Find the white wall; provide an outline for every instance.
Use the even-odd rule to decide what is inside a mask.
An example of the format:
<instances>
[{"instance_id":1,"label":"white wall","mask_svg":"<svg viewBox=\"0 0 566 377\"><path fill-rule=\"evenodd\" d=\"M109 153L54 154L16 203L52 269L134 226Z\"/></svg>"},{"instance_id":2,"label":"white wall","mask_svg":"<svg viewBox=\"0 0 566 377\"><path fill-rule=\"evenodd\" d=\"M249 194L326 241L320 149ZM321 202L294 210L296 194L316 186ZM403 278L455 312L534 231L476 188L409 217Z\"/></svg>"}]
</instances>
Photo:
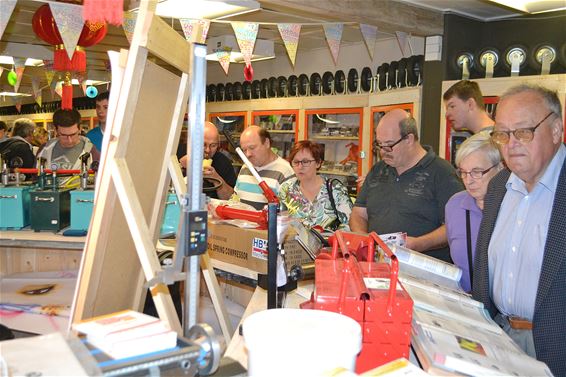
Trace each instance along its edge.
<instances>
[{"instance_id":1,"label":"white wall","mask_svg":"<svg viewBox=\"0 0 566 377\"><path fill-rule=\"evenodd\" d=\"M298 75L304 73L309 75L317 71L321 76L326 71L334 72L340 69L347 75L350 68L357 68L359 75L362 69L367 66L371 68L374 75L377 69L382 63L400 60L403 57L396 38L393 37L389 39L381 40L376 43L373 62L363 41L353 44L341 44L337 65L334 64L330 51L325 41L322 47L306 52L298 51L294 70L286 53L278 56L274 59L252 63L254 71L254 80L259 79L281 76L287 77L293 74ZM230 64L228 75L226 75L219 63L210 61L207 67L207 83L212 84L232 82L244 82L243 72L244 64ZM424 38L418 37L411 37L412 55L424 54Z\"/></svg>"}]
</instances>

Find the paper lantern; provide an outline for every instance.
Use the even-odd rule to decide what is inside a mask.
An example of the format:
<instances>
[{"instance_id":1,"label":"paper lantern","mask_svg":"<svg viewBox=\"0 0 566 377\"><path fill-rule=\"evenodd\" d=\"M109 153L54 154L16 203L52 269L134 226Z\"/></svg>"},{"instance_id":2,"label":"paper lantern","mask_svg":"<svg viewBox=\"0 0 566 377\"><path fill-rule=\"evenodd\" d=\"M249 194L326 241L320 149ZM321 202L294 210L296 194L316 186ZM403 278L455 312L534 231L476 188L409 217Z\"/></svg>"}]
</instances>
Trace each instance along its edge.
<instances>
[{"instance_id":1,"label":"paper lantern","mask_svg":"<svg viewBox=\"0 0 566 377\"><path fill-rule=\"evenodd\" d=\"M89 98L94 98L98 95L98 91L96 87L92 86L88 86L86 90L86 96Z\"/></svg>"},{"instance_id":2,"label":"paper lantern","mask_svg":"<svg viewBox=\"0 0 566 377\"><path fill-rule=\"evenodd\" d=\"M50 8L48 4L44 4L36 10L32 19L32 29L37 36L46 42L55 46L54 61L54 69L58 71L73 71L82 72L86 71L86 55L83 47L89 47L98 43L104 38L107 32L107 27L105 23L85 22L76 47L71 60L69 60L68 55L64 47L63 42Z\"/></svg>"},{"instance_id":3,"label":"paper lantern","mask_svg":"<svg viewBox=\"0 0 566 377\"><path fill-rule=\"evenodd\" d=\"M7 75L7 79L8 83L12 86L15 86L17 82L17 76L16 72L12 71L9 71Z\"/></svg>"}]
</instances>

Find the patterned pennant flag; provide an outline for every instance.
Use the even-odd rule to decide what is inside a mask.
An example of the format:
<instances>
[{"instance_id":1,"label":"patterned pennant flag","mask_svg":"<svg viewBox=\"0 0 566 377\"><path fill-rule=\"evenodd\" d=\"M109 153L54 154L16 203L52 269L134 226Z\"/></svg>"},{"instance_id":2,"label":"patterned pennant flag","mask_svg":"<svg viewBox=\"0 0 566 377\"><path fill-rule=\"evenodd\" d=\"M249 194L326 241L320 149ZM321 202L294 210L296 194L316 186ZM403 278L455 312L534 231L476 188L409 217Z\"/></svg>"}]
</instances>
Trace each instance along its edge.
<instances>
[{"instance_id":1,"label":"patterned pennant flag","mask_svg":"<svg viewBox=\"0 0 566 377\"><path fill-rule=\"evenodd\" d=\"M360 24L360 30L362 34L365 43L371 60L373 60L374 51L377 38L377 32L378 28L376 26L364 24Z\"/></svg>"},{"instance_id":2,"label":"patterned pennant flag","mask_svg":"<svg viewBox=\"0 0 566 377\"><path fill-rule=\"evenodd\" d=\"M19 66L21 67L16 67L15 69L17 77L17 79L16 83L14 87L14 91L17 92L18 92L21 81L23 77L24 69L25 71L25 66Z\"/></svg>"},{"instance_id":3,"label":"patterned pennant flag","mask_svg":"<svg viewBox=\"0 0 566 377\"><path fill-rule=\"evenodd\" d=\"M61 81L54 81L53 89L56 94L60 97L62 98L62 88L63 82Z\"/></svg>"},{"instance_id":4,"label":"patterned pennant flag","mask_svg":"<svg viewBox=\"0 0 566 377\"><path fill-rule=\"evenodd\" d=\"M129 43L131 44L134 31L137 18L138 14L138 11L130 11L124 13L124 17L122 27Z\"/></svg>"},{"instance_id":5,"label":"patterned pennant flag","mask_svg":"<svg viewBox=\"0 0 566 377\"><path fill-rule=\"evenodd\" d=\"M325 34L335 65L337 64L337 62L340 46L341 39L343 30L343 24L339 23L332 24L324 24L323 26Z\"/></svg>"},{"instance_id":6,"label":"patterned pennant flag","mask_svg":"<svg viewBox=\"0 0 566 377\"><path fill-rule=\"evenodd\" d=\"M74 4L49 2L50 7L69 59L71 60L78 42L81 33L84 25L84 22L82 16L82 7Z\"/></svg>"},{"instance_id":7,"label":"patterned pennant flag","mask_svg":"<svg viewBox=\"0 0 566 377\"><path fill-rule=\"evenodd\" d=\"M251 60L257 35L259 28L259 23L241 22L231 22L232 26L235 33L236 37L240 50L247 65L251 64Z\"/></svg>"},{"instance_id":8,"label":"patterned pennant flag","mask_svg":"<svg viewBox=\"0 0 566 377\"><path fill-rule=\"evenodd\" d=\"M290 24L286 23L284 24L277 24L282 39L284 43L289 57L293 66L295 65L295 62L298 45L299 37L301 29L301 24Z\"/></svg>"},{"instance_id":9,"label":"patterned pennant flag","mask_svg":"<svg viewBox=\"0 0 566 377\"><path fill-rule=\"evenodd\" d=\"M3 67L0 67L0 76L1 78L4 68Z\"/></svg>"},{"instance_id":10,"label":"patterned pennant flag","mask_svg":"<svg viewBox=\"0 0 566 377\"><path fill-rule=\"evenodd\" d=\"M12 99L12 101L18 112L19 113L21 112L22 100L22 98L20 97L11 97Z\"/></svg>"},{"instance_id":11,"label":"patterned pennant flag","mask_svg":"<svg viewBox=\"0 0 566 377\"><path fill-rule=\"evenodd\" d=\"M46 78L47 82L47 85L50 86L53 80L55 73L55 71L51 70L46 70L45 73Z\"/></svg>"},{"instance_id":12,"label":"patterned pennant flag","mask_svg":"<svg viewBox=\"0 0 566 377\"><path fill-rule=\"evenodd\" d=\"M40 87L40 78L36 76L34 76L31 81L32 83L32 93L35 100L38 105L41 106L42 102L42 90Z\"/></svg>"},{"instance_id":13,"label":"patterned pennant flag","mask_svg":"<svg viewBox=\"0 0 566 377\"><path fill-rule=\"evenodd\" d=\"M0 3L0 38L1 38L6 27L8 23L12 13L15 7L17 0L1 0Z\"/></svg>"},{"instance_id":14,"label":"patterned pennant flag","mask_svg":"<svg viewBox=\"0 0 566 377\"><path fill-rule=\"evenodd\" d=\"M205 43L210 25L210 21L202 19L191 19L181 18L179 20L181 24L183 32L187 41L194 41L198 43Z\"/></svg>"},{"instance_id":15,"label":"patterned pennant flag","mask_svg":"<svg viewBox=\"0 0 566 377\"><path fill-rule=\"evenodd\" d=\"M218 49L215 50L216 55L218 60L220 64L224 70L226 75L228 75L228 71L230 63L231 50L232 50L230 46L225 46L225 47Z\"/></svg>"},{"instance_id":16,"label":"patterned pennant flag","mask_svg":"<svg viewBox=\"0 0 566 377\"><path fill-rule=\"evenodd\" d=\"M407 57L412 55L412 49L410 45L410 36L409 34L405 32L401 32L397 31L396 33L396 37L403 57Z\"/></svg>"}]
</instances>

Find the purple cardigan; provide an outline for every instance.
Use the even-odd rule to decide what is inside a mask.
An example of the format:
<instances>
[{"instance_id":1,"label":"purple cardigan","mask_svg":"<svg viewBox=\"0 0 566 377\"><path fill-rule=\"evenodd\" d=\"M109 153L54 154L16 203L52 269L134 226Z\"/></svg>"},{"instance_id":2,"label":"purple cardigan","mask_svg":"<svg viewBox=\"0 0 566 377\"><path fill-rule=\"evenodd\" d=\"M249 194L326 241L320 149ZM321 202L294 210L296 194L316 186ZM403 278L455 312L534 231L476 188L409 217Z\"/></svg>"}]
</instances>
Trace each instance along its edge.
<instances>
[{"instance_id":1,"label":"purple cardigan","mask_svg":"<svg viewBox=\"0 0 566 377\"><path fill-rule=\"evenodd\" d=\"M462 277L460 284L464 291L469 292L471 291L467 250L466 225L466 210L470 210L471 233L472 249L472 256L475 257L476 244L479 228L482 218L482 211L477 205L473 197L470 196L467 191L461 191L450 198L445 207L445 222L447 230L447 236L450 249L450 254L453 261L458 267L462 269Z\"/></svg>"}]
</instances>

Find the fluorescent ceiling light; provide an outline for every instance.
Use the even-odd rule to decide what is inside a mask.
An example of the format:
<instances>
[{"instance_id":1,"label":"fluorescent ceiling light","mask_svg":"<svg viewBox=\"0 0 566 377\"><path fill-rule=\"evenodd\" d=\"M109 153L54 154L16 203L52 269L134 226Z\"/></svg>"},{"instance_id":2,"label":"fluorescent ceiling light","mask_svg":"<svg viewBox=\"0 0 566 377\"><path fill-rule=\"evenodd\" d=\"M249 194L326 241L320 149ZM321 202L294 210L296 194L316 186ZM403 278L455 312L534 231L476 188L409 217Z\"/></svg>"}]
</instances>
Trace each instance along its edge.
<instances>
[{"instance_id":1,"label":"fluorescent ceiling light","mask_svg":"<svg viewBox=\"0 0 566 377\"><path fill-rule=\"evenodd\" d=\"M28 97L32 95L30 94L23 93L9 92L0 92L0 96L15 97Z\"/></svg>"},{"instance_id":2,"label":"fluorescent ceiling light","mask_svg":"<svg viewBox=\"0 0 566 377\"><path fill-rule=\"evenodd\" d=\"M240 51L236 38L231 35L225 35L223 36L207 38L207 54L206 59L208 60L219 61L215 51L227 47L231 47L230 62L233 63L245 63L243 55ZM252 56L252 61L266 60L275 58L274 45L273 41L261 39L256 39Z\"/></svg>"},{"instance_id":3,"label":"fluorescent ceiling light","mask_svg":"<svg viewBox=\"0 0 566 377\"><path fill-rule=\"evenodd\" d=\"M178 18L205 19L219 19L259 10L261 5L256 1L252 0L162 0L158 2L156 9L156 14L163 17Z\"/></svg>"},{"instance_id":4,"label":"fluorescent ceiling light","mask_svg":"<svg viewBox=\"0 0 566 377\"><path fill-rule=\"evenodd\" d=\"M539 13L555 11L564 10L566 9L566 4L564 0L488 0L507 7L521 11L527 13Z\"/></svg>"},{"instance_id":5,"label":"fluorescent ceiling light","mask_svg":"<svg viewBox=\"0 0 566 377\"><path fill-rule=\"evenodd\" d=\"M44 65L43 60L28 58L27 58L25 62L26 67L27 66L42 66ZM12 56L0 56L0 64L5 64L12 65L14 64L14 60Z\"/></svg>"}]
</instances>

